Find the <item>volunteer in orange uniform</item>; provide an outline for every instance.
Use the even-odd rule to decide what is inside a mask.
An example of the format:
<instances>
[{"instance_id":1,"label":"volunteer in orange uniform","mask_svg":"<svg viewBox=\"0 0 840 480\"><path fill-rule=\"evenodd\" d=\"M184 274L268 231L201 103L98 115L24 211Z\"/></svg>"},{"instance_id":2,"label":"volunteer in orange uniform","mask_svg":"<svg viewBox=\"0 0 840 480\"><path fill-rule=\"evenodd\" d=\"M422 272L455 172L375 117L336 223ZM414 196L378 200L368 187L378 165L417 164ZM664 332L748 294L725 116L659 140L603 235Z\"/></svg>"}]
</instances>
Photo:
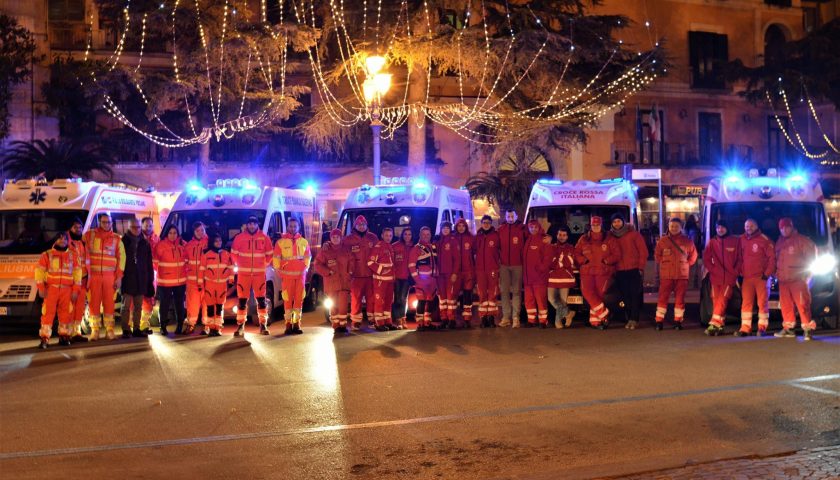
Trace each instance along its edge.
<instances>
[{"instance_id":1,"label":"volunteer in orange uniform","mask_svg":"<svg viewBox=\"0 0 840 480\"><path fill-rule=\"evenodd\" d=\"M110 341L116 338L114 328L115 296L120 287L121 280L125 264L125 251L119 235L111 230L112 221L108 213L101 213L97 216L98 226L94 229L90 230L83 236L87 251L86 267L89 273L88 288L90 295L89 311L90 310L91 340L98 340L100 335L100 311L103 316L107 337Z\"/></svg>"},{"instance_id":2,"label":"volunteer in orange uniform","mask_svg":"<svg viewBox=\"0 0 840 480\"><path fill-rule=\"evenodd\" d=\"M557 242L553 247L553 251L548 280L548 300L555 309L555 329L569 328L576 313L568 307L567 301L569 289L575 286L574 268L575 270L574 247L569 243L570 229L564 225L557 230Z\"/></svg>"},{"instance_id":3,"label":"volunteer in orange uniform","mask_svg":"<svg viewBox=\"0 0 840 480\"><path fill-rule=\"evenodd\" d=\"M235 277L232 259L230 253L222 248L223 244L221 236L215 232L208 238L208 246L202 254L199 270L200 283L203 287L203 303L206 307L204 324L209 336L220 336L224 324L223 309L227 296L228 288L233 285Z\"/></svg>"},{"instance_id":4,"label":"volunteer in orange uniform","mask_svg":"<svg viewBox=\"0 0 840 480\"><path fill-rule=\"evenodd\" d=\"M452 231L452 226L450 222L443 222L439 239L434 243L438 265L437 289L438 293L441 328L456 328L455 312L456 308L455 298L457 294L460 269L460 255L458 242Z\"/></svg>"},{"instance_id":5,"label":"volunteer in orange uniform","mask_svg":"<svg viewBox=\"0 0 840 480\"><path fill-rule=\"evenodd\" d=\"M181 334L185 315L186 269L186 253L177 228L172 224L164 233L164 237L155 247L153 258L153 263L157 272L157 295L160 300L159 312L160 320L160 332L163 336L168 335L169 308L174 306L176 326L176 332Z\"/></svg>"},{"instance_id":6,"label":"volunteer in orange uniform","mask_svg":"<svg viewBox=\"0 0 840 480\"><path fill-rule=\"evenodd\" d=\"M259 219L255 216L250 216L247 220L245 229L235 237L232 243L231 253L234 264L237 270L237 289L238 303L236 319L238 327L233 336L240 336L244 334L244 326L247 310L247 302L252 290L257 301L260 330L262 334L267 335L268 312L265 299L266 291L266 269L272 261L273 249L271 239L259 228Z\"/></svg>"},{"instance_id":7,"label":"volunteer in orange uniform","mask_svg":"<svg viewBox=\"0 0 840 480\"><path fill-rule=\"evenodd\" d=\"M804 340L809 341L812 337L812 331L816 328L816 324L811 317L811 296L808 285L809 274L808 268L815 259L817 254L816 245L807 237L798 233L791 218L786 217L779 220L779 228L781 235L775 246L775 251L777 266L776 271L779 287L779 298L783 324L783 329L775 335L779 337L795 337L794 331L796 320L795 310L798 310L802 328L804 332Z\"/></svg>"},{"instance_id":8,"label":"volunteer in orange uniform","mask_svg":"<svg viewBox=\"0 0 840 480\"><path fill-rule=\"evenodd\" d=\"M195 222L192 226L193 235L191 240L185 244L185 250L187 261L186 306L186 323L184 334L187 335L193 333L200 313L203 301L203 285L199 276L200 265L202 256L207 247L206 228L202 222ZM205 319L204 324L209 324Z\"/></svg>"},{"instance_id":9,"label":"volunteer in orange uniform","mask_svg":"<svg viewBox=\"0 0 840 480\"><path fill-rule=\"evenodd\" d=\"M575 260L580 267L581 292L589 305L591 326L603 330L607 328L609 311L604 302L604 295L613 279L614 265L617 261L618 252L613 240L603 230L603 219L599 216L592 216L590 220L590 231L580 237L575 248Z\"/></svg>"},{"instance_id":10,"label":"volunteer in orange uniform","mask_svg":"<svg viewBox=\"0 0 840 480\"><path fill-rule=\"evenodd\" d=\"M302 305L305 294L305 278L311 262L311 252L308 242L299 232L299 226L296 219L290 218L287 222L287 230L276 243L274 250L274 269L280 275L282 283L282 295L286 316L286 325L285 334L302 334L301 324L302 318ZM268 328L263 330L264 334L268 334Z\"/></svg>"},{"instance_id":11,"label":"volunteer in orange uniform","mask_svg":"<svg viewBox=\"0 0 840 480\"><path fill-rule=\"evenodd\" d=\"M712 314L709 325L705 333L711 336L722 335L724 328L727 305L732 296L737 284L737 279L741 265L739 243L739 238L729 234L728 227L724 220L717 220L716 225L716 236L710 239L703 253L704 266L709 273L711 290L711 297L713 305Z\"/></svg>"},{"instance_id":12,"label":"volunteer in orange uniform","mask_svg":"<svg viewBox=\"0 0 840 480\"><path fill-rule=\"evenodd\" d=\"M470 328L474 304L473 290L475 286L475 240L469 229L469 225L464 218L460 218L456 223L456 230L455 235L460 253L460 263L459 276L457 282L456 294L460 292L460 301L462 316L466 328Z\"/></svg>"},{"instance_id":13,"label":"volunteer in orange uniform","mask_svg":"<svg viewBox=\"0 0 840 480\"><path fill-rule=\"evenodd\" d=\"M481 327L486 328L496 328L495 317L498 311L497 298L499 291L499 273L501 258L501 242L499 234L492 225L492 218L488 215L484 215L481 220L481 227L475 237L475 265L479 303L479 314L482 320Z\"/></svg>"},{"instance_id":14,"label":"volunteer in orange uniform","mask_svg":"<svg viewBox=\"0 0 840 480\"><path fill-rule=\"evenodd\" d=\"M434 249L431 243L431 228L423 226L420 230L418 243L413 246L409 254L408 269L415 283L415 294L418 302L416 310L417 331L434 330L431 321L430 305L437 293L437 264Z\"/></svg>"},{"instance_id":15,"label":"volunteer in orange uniform","mask_svg":"<svg viewBox=\"0 0 840 480\"><path fill-rule=\"evenodd\" d=\"M364 298L368 308L372 308L373 300L373 289L372 272L367 266L370 251L378 241L376 235L368 231L367 220L362 214L355 218L352 232L343 239L342 243L353 258L351 294L351 318L354 329L359 329L363 318L362 309L362 299ZM373 319L369 317L369 322L373 323Z\"/></svg>"},{"instance_id":16,"label":"volunteer in orange uniform","mask_svg":"<svg viewBox=\"0 0 840 480\"><path fill-rule=\"evenodd\" d=\"M154 296L150 297L144 297L142 307L140 326L141 331L147 334L152 334L151 325L151 318L156 301ZM157 244L161 239L154 231L154 223L152 217L144 217L141 221L141 231L143 235L150 244L153 253ZM156 270L155 272L155 288L156 286Z\"/></svg>"},{"instance_id":17,"label":"volunteer in orange uniform","mask_svg":"<svg viewBox=\"0 0 840 480\"><path fill-rule=\"evenodd\" d=\"M408 271L408 255L413 245L411 229L406 227L402 232L399 240L395 241L392 245L394 256L395 287L394 300L392 310L392 318L397 326L401 329L405 327L406 314L407 310L406 305L408 293L410 286L410 275Z\"/></svg>"},{"instance_id":18,"label":"volunteer in orange uniform","mask_svg":"<svg viewBox=\"0 0 840 480\"><path fill-rule=\"evenodd\" d=\"M43 349L47 348L52 331L53 319L58 316L59 345L70 345L70 339L72 332L72 309L81 288L83 270L79 264L78 254L73 250L69 248L69 235L61 232L50 250L43 252L35 269L35 279L39 294L44 299L42 310L39 348Z\"/></svg>"},{"instance_id":19,"label":"volunteer in orange uniform","mask_svg":"<svg viewBox=\"0 0 840 480\"><path fill-rule=\"evenodd\" d=\"M331 323L335 333L347 333L348 308L350 301L351 279L352 273L351 269L353 264L352 257L342 244L341 230L335 229L330 232L330 240L322 245L315 260L314 270L324 279L324 290L326 295L332 302L332 306L329 310Z\"/></svg>"},{"instance_id":20,"label":"volunteer in orange uniform","mask_svg":"<svg viewBox=\"0 0 840 480\"><path fill-rule=\"evenodd\" d=\"M769 277L775 273L776 263L774 243L759 230L757 222L753 219L746 219L744 227L745 234L739 238L739 247L741 259L742 293L741 320L741 327L734 335L740 337L750 335L752 328L753 307L758 306L758 336L765 336L769 321Z\"/></svg>"},{"instance_id":21,"label":"volunteer in orange uniform","mask_svg":"<svg viewBox=\"0 0 840 480\"><path fill-rule=\"evenodd\" d=\"M391 243L393 236L393 230L389 227L385 227L382 232L380 240L371 251L368 262L368 266L372 272L374 292L374 298L372 311L377 331L397 330L391 317L391 310L394 293L394 255Z\"/></svg>"},{"instance_id":22,"label":"volunteer in orange uniform","mask_svg":"<svg viewBox=\"0 0 840 480\"><path fill-rule=\"evenodd\" d=\"M71 337L71 342L75 343L80 342L87 342L88 340L81 332L81 324L85 314L87 299L87 291L86 287L88 280L88 274L86 264L87 254L87 250L83 240L83 223L79 218L75 218L69 231L70 248L74 251L77 257L77 263L82 269L82 283L80 287L79 293L74 303L72 314L73 319Z\"/></svg>"},{"instance_id":23,"label":"volunteer in orange uniform","mask_svg":"<svg viewBox=\"0 0 840 480\"><path fill-rule=\"evenodd\" d=\"M523 281L525 293L525 300L527 316L527 320L530 326L535 326L538 319L540 328L546 328L548 319L548 303L547 294L549 269L552 258L552 248L549 237L545 234L539 222L531 219L527 226L529 234L526 240L523 255Z\"/></svg>"},{"instance_id":24,"label":"volunteer in orange uniform","mask_svg":"<svg viewBox=\"0 0 840 480\"><path fill-rule=\"evenodd\" d=\"M660 282L658 300L655 318L657 330L662 330L670 296L672 291L675 293L674 320L674 329L681 330L685 312L685 294L687 290L690 267L696 263L698 255L693 241L683 233L683 224L681 219L675 217L669 221L668 233L660 238L655 248L655 259L659 267Z\"/></svg>"}]
</instances>

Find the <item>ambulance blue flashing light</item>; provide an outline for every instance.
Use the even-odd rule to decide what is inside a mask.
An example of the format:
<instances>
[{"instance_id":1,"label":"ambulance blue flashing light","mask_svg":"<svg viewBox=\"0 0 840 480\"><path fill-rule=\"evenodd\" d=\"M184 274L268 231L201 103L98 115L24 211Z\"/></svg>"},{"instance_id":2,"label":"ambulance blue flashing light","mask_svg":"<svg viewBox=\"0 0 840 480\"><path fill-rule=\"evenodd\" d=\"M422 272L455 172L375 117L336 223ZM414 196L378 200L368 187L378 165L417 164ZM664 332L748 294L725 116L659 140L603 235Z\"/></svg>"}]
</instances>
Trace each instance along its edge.
<instances>
[{"instance_id":1,"label":"ambulance blue flashing light","mask_svg":"<svg viewBox=\"0 0 840 480\"><path fill-rule=\"evenodd\" d=\"M416 179L413 183L413 187L418 190L422 189L426 189L430 188L428 183L425 179L419 178L420 179Z\"/></svg>"},{"instance_id":2,"label":"ambulance blue flashing light","mask_svg":"<svg viewBox=\"0 0 840 480\"><path fill-rule=\"evenodd\" d=\"M306 195L310 197L314 197L316 195L317 191L317 184L313 182L307 182L303 184L303 189Z\"/></svg>"},{"instance_id":3,"label":"ambulance blue flashing light","mask_svg":"<svg viewBox=\"0 0 840 480\"><path fill-rule=\"evenodd\" d=\"M543 185L548 185L559 186L564 184L563 180L553 179L539 179L536 183Z\"/></svg>"},{"instance_id":4,"label":"ambulance blue flashing light","mask_svg":"<svg viewBox=\"0 0 840 480\"><path fill-rule=\"evenodd\" d=\"M625 181L625 179L620 177L616 177L616 178L607 179L603 179L599 180L599 183L603 184L607 184L620 183Z\"/></svg>"}]
</instances>

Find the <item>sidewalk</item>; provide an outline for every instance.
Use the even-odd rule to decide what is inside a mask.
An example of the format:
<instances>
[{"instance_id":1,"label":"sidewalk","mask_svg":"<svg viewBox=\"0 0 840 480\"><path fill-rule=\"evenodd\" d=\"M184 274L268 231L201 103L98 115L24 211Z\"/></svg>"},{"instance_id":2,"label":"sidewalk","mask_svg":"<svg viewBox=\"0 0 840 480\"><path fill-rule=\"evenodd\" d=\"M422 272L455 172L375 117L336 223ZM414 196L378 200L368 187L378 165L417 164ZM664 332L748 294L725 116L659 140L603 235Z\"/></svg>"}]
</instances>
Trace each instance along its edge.
<instances>
[{"instance_id":1,"label":"sidewalk","mask_svg":"<svg viewBox=\"0 0 840 480\"><path fill-rule=\"evenodd\" d=\"M840 445L799 451L794 453L762 458L743 458L713 462L666 470L648 472L618 477L604 477L615 480L677 480L700 479L784 479L819 480L840 479Z\"/></svg>"}]
</instances>

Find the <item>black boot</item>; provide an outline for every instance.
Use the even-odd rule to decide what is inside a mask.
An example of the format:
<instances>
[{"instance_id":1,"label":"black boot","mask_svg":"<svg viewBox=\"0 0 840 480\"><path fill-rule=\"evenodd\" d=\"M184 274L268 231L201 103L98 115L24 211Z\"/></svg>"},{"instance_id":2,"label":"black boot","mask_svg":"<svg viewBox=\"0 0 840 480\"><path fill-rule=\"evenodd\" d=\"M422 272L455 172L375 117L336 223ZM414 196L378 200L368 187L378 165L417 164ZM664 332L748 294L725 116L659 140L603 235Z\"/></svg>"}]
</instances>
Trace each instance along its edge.
<instances>
[{"instance_id":1,"label":"black boot","mask_svg":"<svg viewBox=\"0 0 840 480\"><path fill-rule=\"evenodd\" d=\"M136 337L141 338L145 338L149 335L147 333L138 329L134 329L132 333L133 336Z\"/></svg>"},{"instance_id":2,"label":"black boot","mask_svg":"<svg viewBox=\"0 0 840 480\"><path fill-rule=\"evenodd\" d=\"M217 337L221 336L221 332L215 328L208 333L208 336L213 337Z\"/></svg>"},{"instance_id":3,"label":"black boot","mask_svg":"<svg viewBox=\"0 0 840 480\"><path fill-rule=\"evenodd\" d=\"M168 336L169 331L168 333L167 326L165 325L161 325L160 330L160 334L164 336Z\"/></svg>"},{"instance_id":4,"label":"black boot","mask_svg":"<svg viewBox=\"0 0 840 480\"><path fill-rule=\"evenodd\" d=\"M49 346L49 340L45 338L41 338L40 344L38 346L39 349L47 349Z\"/></svg>"},{"instance_id":5,"label":"black boot","mask_svg":"<svg viewBox=\"0 0 840 480\"><path fill-rule=\"evenodd\" d=\"M676 322L673 328L675 329L673 330L682 330L683 328L682 322Z\"/></svg>"},{"instance_id":6,"label":"black boot","mask_svg":"<svg viewBox=\"0 0 840 480\"><path fill-rule=\"evenodd\" d=\"M89 341L88 338L82 335L78 335L74 334L70 339L72 343L85 343Z\"/></svg>"},{"instance_id":7,"label":"black boot","mask_svg":"<svg viewBox=\"0 0 840 480\"><path fill-rule=\"evenodd\" d=\"M450 320L448 326L448 328L454 330L458 328L456 320Z\"/></svg>"},{"instance_id":8,"label":"black boot","mask_svg":"<svg viewBox=\"0 0 840 480\"><path fill-rule=\"evenodd\" d=\"M293 333L293 327L291 323L287 323L285 327L284 335L292 335Z\"/></svg>"},{"instance_id":9,"label":"black boot","mask_svg":"<svg viewBox=\"0 0 840 480\"><path fill-rule=\"evenodd\" d=\"M490 328L496 328L495 317L491 315L491 316L488 317L488 324Z\"/></svg>"},{"instance_id":10,"label":"black boot","mask_svg":"<svg viewBox=\"0 0 840 480\"><path fill-rule=\"evenodd\" d=\"M132 335L131 330L127 329L124 329L120 338L127 339L131 338Z\"/></svg>"},{"instance_id":11,"label":"black boot","mask_svg":"<svg viewBox=\"0 0 840 480\"><path fill-rule=\"evenodd\" d=\"M663 322L656 322L655 329L657 331L662 331L663 329Z\"/></svg>"},{"instance_id":12,"label":"black boot","mask_svg":"<svg viewBox=\"0 0 840 480\"><path fill-rule=\"evenodd\" d=\"M303 333L299 323L294 323L292 329L292 334L298 335Z\"/></svg>"},{"instance_id":13,"label":"black boot","mask_svg":"<svg viewBox=\"0 0 840 480\"><path fill-rule=\"evenodd\" d=\"M270 335L270 332L268 328L265 324L260 324L259 331L261 335L266 335L264 336Z\"/></svg>"},{"instance_id":14,"label":"black boot","mask_svg":"<svg viewBox=\"0 0 840 480\"><path fill-rule=\"evenodd\" d=\"M70 337L68 336L59 336L59 339L58 344L61 346L70 346L71 344Z\"/></svg>"},{"instance_id":15,"label":"black boot","mask_svg":"<svg viewBox=\"0 0 840 480\"><path fill-rule=\"evenodd\" d=\"M234 333L234 337L239 337L244 336L244 323L242 324L238 324L237 328Z\"/></svg>"}]
</instances>

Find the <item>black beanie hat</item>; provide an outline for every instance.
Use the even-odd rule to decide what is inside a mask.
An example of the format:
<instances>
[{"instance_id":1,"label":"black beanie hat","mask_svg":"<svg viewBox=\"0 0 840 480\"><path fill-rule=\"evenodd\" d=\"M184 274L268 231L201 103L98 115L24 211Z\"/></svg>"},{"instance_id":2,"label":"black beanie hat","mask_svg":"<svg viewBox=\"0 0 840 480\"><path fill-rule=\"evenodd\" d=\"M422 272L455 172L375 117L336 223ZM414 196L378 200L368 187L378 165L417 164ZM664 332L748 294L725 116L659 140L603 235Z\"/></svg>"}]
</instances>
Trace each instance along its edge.
<instances>
[{"instance_id":1,"label":"black beanie hat","mask_svg":"<svg viewBox=\"0 0 840 480\"><path fill-rule=\"evenodd\" d=\"M610 220L611 222L617 219L621 220L624 223L626 223L626 221L624 217L621 213L617 212L610 217Z\"/></svg>"}]
</instances>

